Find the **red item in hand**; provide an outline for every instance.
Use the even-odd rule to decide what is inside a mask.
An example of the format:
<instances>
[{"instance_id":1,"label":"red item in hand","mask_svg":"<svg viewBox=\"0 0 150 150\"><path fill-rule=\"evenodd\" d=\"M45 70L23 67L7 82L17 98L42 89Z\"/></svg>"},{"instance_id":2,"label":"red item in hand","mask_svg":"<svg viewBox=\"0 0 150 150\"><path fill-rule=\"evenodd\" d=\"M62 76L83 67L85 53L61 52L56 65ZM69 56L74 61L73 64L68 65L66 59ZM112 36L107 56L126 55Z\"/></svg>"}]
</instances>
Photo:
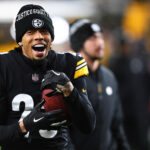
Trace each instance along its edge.
<instances>
[{"instance_id":1,"label":"red item in hand","mask_svg":"<svg viewBox=\"0 0 150 150\"><path fill-rule=\"evenodd\" d=\"M42 98L46 99L45 100L44 107L46 112L50 112L49 111L61 109L64 110L64 111L67 115L67 108L65 103L63 99L63 94L61 93L52 94L54 93L54 90L50 89L44 89L42 92Z\"/></svg>"}]
</instances>

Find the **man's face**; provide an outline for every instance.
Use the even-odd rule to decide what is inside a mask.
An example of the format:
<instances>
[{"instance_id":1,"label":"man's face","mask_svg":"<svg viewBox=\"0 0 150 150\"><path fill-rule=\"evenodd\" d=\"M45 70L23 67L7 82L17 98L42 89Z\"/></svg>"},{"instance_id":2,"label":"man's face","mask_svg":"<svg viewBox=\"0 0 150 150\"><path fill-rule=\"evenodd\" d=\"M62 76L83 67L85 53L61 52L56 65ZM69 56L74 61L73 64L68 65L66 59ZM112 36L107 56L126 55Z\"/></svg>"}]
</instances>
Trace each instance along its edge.
<instances>
[{"instance_id":1,"label":"man's face","mask_svg":"<svg viewBox=\"0 0 150 150\"><path fill-rule=\"evenodd\" d=\"M19 43L22 44L22 50L24 55L30 59L34 59L39 60L43 59L48 55L48 51L50 50L52 39L51 41L51 36L49 32L47 32L49 31L44 29L40 29L38 30L29 30L23 35L22 39L23 40Z\"/></svg>"},{"instance_id":2,"label":"man's face","mask_svg":"<svg viewBox=\"0 0 150 150\"><path fill-rule=\"evenodd\" d=\"M83 52L86 56L87 54L87 57L93 60L100 59L102 59L104 56L104 41L102 33L98 32L94 34L85 41L83 47Z\"/></svg>"}]
</instances>

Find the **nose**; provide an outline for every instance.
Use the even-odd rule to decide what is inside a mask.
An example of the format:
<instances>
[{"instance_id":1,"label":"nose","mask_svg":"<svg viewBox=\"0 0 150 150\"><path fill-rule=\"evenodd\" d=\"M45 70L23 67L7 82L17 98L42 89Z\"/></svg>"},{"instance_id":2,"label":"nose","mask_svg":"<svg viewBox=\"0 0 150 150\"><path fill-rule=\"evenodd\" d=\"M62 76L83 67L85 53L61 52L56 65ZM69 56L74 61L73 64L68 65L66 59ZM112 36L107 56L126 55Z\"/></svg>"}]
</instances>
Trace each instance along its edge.
<instances>
[{"instance_id":1,"label":"nose","mask_svg":"<svg viewBox=\"0 0 150 150\"><path fill-rule=\"evenodd\" d=\"M97 45L101 46L99 47L104 47L104 39L100 38L98 38L97 41Z\"/></svg>"},{"instance_id":2,"label":"nose","mask_svg":"<svg viewBox=\"0 0 150 150\"><path fill-rule=\"evenodd\" d=\"M43 40L44 38L41 32L37 30L34 35L35 39L38 40Z\"/></svg>"}]
</instances>

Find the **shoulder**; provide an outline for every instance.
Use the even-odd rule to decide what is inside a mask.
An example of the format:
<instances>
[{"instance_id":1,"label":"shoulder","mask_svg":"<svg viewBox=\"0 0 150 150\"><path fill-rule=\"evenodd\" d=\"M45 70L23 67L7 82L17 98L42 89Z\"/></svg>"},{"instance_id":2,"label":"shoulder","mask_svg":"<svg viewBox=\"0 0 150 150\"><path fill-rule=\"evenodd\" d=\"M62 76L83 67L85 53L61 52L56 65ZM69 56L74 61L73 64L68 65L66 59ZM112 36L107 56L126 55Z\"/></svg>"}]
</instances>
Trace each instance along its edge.
<instances>
[{"instance_id":1,"label":"shoulder","mask_svg":"<svg viewBox=\"0 0 150 150\"><path fill-rule=\"evenodd\" d=\"M106 83L107 81L109 83L117 86L118 82L117 84L117 80L113 72L108 68L104 66L101 66L101 70L103 75L103 77Z\"/></svg>"},{"instance_id":2,"label":"shoulder","mask_svg":"<svg viewBox=\"0 0 150 150\"><path fill-rule=\"evenodd\" d=\"M6 78L6 73L9 71L13 64L14 65L13 61L12 63L12 58L10 58L14 56L11 56L11 52L12 54L11 50L10 52L2 53L0 53L0 80L1 78L0 84L1 88L0 86L1 89L2 85L4 85L4 80L6 79L5 76Z\"/></svg>"},{"instance_id":3,"label":"shoulder","mask_svg":"<svg viewBox=\"0 0 150 150\"><path fill-rule=\"evenodd\" d=\"M0 52L0 55L3 55L8 53L10 52Z\"/></svg>"},{"instance_id":4,"label":"shoulder","mask_svg":"<svg viewBox=\"0 0 150 150\"><path fill-rule=\"evenodd\" d=\"M9 72L10 68L14 68L15 68L15 67L19 58L16 56L18 56L18 52L15 50L11 50L8 52L4 53L0 53L0 68L1 72L6 72L7 69Z\"/></svg>"},{"instance_id":5,"label":"shoulder","mask_svg":"<svg viewBox=\"0 0 150 150\"><path fill-rule=\"evenodd\" d=\"M16 50L11 50L8 52L4 52L0 53L0 62L5 64L5 63L9 62L14 58L17 53Z\"/></svg>"},{"instance_id":6,"label":"shoulder","mask_svg":"<svg viewBox=\"0 0 150 150\"><path fill-rule=\"evenodd\" d=\"M78 53L72 52L56 52L52 50L50 52L51 58L49 59L53 59L52 63L55 64L57 64L57 68L61 68L65 69L66 72L67 70L71 73L72 73L73 78L75 79L85 75L88 75L88 70L87 65L84 58L80 55ZM58 70L61 71L65 71L63 70Z\"/></svg>"},{"instance_id":7,"label":"shoulder","mask_svg":"<svg viewBox=\"0 0 150 150\"><path fill-rule=\"evenodd\" d=\"M108 68L104 66L101 66L101 69L104 75L111 78L115 78L115 76L113 72Z\"/></svg>"},{"instance_id":8,"label":"shoulder","mask_svg":"<svg viewBox=\"0 0 150 150\"><path fill-rule=\"evenodd\" d=\"M65 52L58 52L54 50L50 50L49 54L51 54L49 55L56 58L54 59L59 59L61 61L65 60L69 61L73 61L72 62L76 60L79 56L80 55L74 52L69 51Z\"/></svg>"},{"instance_id":9,"label":"shoulder","mask_svg":"<svg viewBox=\"0 0 150 150\"><path fill-rule=\"evenodd\" d=\"M8 58L10 54L9 53L11 52L4 52L0 53L0 64L4 64L8 62L10 60Z\"/></svg>"}]
</instances>

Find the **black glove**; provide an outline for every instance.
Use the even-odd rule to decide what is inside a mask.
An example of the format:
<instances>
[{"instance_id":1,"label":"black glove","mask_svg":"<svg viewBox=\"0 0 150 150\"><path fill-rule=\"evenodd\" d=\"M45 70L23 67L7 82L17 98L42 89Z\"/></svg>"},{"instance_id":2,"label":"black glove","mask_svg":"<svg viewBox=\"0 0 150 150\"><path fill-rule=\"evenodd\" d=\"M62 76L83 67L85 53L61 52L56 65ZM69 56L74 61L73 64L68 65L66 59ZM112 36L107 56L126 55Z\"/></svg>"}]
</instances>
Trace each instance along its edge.
<instances>
[{"instance_id":1,"label":"black glove","mask_svg":"<svg viewBox=\"0 0 150 150\"><path fill-rule=\"evenodd\" d=\"M56 84L64 86L66 83L70 81L70 80L65 73L61 72L57 72L53 70L49 70L49 72L48 70L44 77L42 81L41 88L42 90L46 88L53 89L53 90L57 90L56 86L58 85Z\"/></svg>"},{"instance_id":2,"label":"black glove","mask_svg":"<svg viewBox=\"0 0 150 150\"><path fill-rule=\"evenodd\" d=\"M55 126L59 126L65 122L66 118L64 112L61 110L56 110L48 112L43 112L41 111L41 107L44 103L45 101L43 98L42 101L36 105L34 109L32 110L30 114L23 119L23 121L25 128L27 131L31 131L35 130L44 129L48 130L52 128L51 127Z\"/></svg>"}]
</instances>

